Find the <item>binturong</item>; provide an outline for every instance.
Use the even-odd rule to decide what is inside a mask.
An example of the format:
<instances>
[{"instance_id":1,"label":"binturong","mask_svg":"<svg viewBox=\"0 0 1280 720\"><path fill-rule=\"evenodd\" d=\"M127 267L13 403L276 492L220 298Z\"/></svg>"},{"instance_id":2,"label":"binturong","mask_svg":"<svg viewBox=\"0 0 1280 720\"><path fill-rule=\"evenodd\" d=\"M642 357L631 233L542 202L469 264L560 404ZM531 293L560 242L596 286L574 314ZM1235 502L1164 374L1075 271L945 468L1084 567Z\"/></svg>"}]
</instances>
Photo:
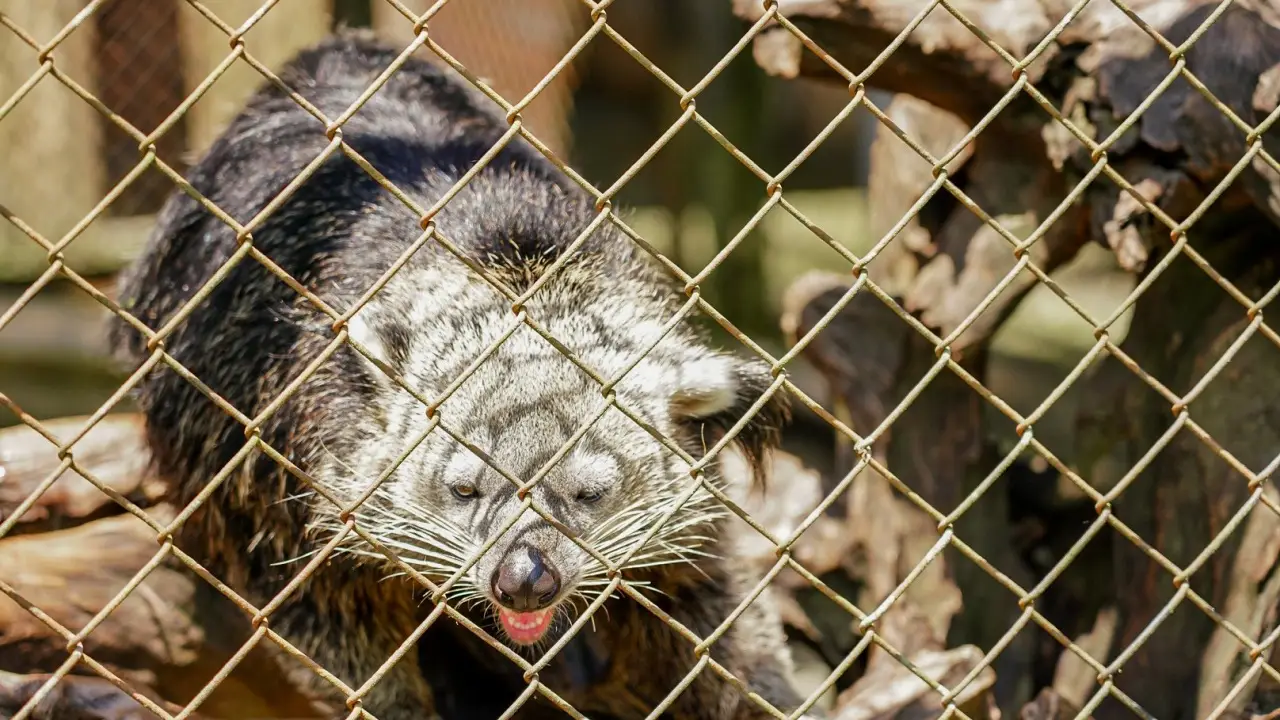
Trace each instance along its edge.
<instances>
[{"instance_id":1,"label":"binturong","mask_svg":"<svg viewBox=\"0 0 1280 720\"><path fill-rule=\"evenodd\" d=\"M315 692L387 719L498 717L529 687L519 657L534 663L582 620L537 675L537 682L584 715L617 720L646 717L700 666L664 717L715 720L773 717L734 682L788 714L800 706L781 622L738 547L723 504L706 488L724 485L717 458L690 470L733 428L731 446L751 461L758 478L788 412L766 363L714 348L685 306L688 298L669 272L597 211L595 200L511 129L494 102L423 60L408 59L340 127L331 129L274 83L265 83L186 176L200 200L179 189L167 200L145 250L120 283L121 305L134 318L113 320L112 341L133 366L155 363L135 387L157 469L171 484L173 500L192 511L175 534L176 545L266 614L267 626L355 691L383 674L353 698L308 669L298 674ZM402 53L361 32L343 31L294 57L278 74L284 84L330 120L346 113ZM519 717L564 717L539 691L515 713ZM491 160L429 219L414 211L435 206L489 152ZM443 597L465 620L439 614L422 630L436 606L427 582L449 587ZM334 549L296 586L289 585L331 543ZM641 601L611 586L620 570ZM614 594L586 620L581 613L612 587ZM398 196L361 165L365 162L406 197ZM541 282L521 306L514 301Z\"/></svg>"}]
</instances>

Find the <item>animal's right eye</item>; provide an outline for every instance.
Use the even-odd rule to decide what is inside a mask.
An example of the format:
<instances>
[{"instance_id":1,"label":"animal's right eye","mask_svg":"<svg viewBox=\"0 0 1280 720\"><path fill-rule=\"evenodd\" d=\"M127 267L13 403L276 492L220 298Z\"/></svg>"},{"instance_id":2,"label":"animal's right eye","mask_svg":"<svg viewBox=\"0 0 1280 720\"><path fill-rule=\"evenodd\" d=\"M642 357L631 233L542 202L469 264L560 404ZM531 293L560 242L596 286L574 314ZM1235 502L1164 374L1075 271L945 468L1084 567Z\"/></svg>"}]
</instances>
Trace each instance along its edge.
<instances>
[{"instance_id":1,"label":"animal's right eye","mask_svg":"<svg viewBox=\"0 0 1280 720\"><path fill-rule=\"evenodd\" d=\"M461 485L456 485L451 488L453 494L458 498L464 500L474 499L477 494L475 487L468 484L459 484Z\"/></svg>"}]
</instances>

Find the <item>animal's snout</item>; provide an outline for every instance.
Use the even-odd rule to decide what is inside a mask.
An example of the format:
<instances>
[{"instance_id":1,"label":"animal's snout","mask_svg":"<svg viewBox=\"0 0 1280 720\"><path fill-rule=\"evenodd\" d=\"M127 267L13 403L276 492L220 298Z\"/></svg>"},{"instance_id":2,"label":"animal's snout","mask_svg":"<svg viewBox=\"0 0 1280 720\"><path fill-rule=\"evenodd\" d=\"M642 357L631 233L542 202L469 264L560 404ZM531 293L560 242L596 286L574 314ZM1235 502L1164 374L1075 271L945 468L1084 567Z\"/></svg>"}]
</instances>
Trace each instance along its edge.
<instances>
[{"instance_id":1,"label":"animal's snout","mask_svg":"<svg viewBox=\"0 0 1280 720\"><path fill-rule=\"evenodd\" d=\"M561 589L561 578L558 570L543 553L533 547L525 547L523 553L518 549L510 553L503 561L493 576L494 593L499 603L514 611L525 612L540 610L552 604Z\"/></svg>"}]
</instances>

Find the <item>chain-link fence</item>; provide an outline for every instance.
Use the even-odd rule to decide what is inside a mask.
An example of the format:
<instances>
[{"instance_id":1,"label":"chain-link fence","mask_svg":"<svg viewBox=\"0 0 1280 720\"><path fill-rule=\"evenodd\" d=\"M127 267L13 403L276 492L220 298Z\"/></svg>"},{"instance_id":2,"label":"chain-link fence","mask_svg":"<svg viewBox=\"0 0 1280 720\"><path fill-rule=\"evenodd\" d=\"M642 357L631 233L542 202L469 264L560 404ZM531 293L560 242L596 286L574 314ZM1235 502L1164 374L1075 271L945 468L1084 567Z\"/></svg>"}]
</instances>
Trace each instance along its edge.
<instances>
[{"instance_id":1,"label":"chain-link fence","mask_svg":"<svg viewBox=\"0 0 1280 720\"><path fill-rule=\"evenodd\" d=\"M872 651L894 662L932 691L928 709L941 717L972 718L991 711L972 702L973 689L1026 627L1039 627L1093 676L1086 702L1066 716L1093 715L1105 700L1120 703L1139 717L1152 716L1123 687L1122 671L1174 612L1203 614L1237 644L1224 652L1238 661L1204 715L1217 718L1246 700L1263 679L1280 682L1272 661L1280 626L1274 621L1274 596L1246 612L1253 624L1241 625L1235 608L1217 607L1190 580L1262 516L1261 546L1269 547L1280 508L1269 480L1280 458L1254 468L1226 450L1210 424L1193 418L1190 405L1227 371L1251 338L1280 348L1280 336L1263 321L1263 308L1280 292L1274 284L1257 294L1215 268L1210 255L1189 240L1192 230L1227 190L1250 167L1260 173L1280 173L1263 137L1280 116L1277 108L1252 125L1220 100L1190 71L1192 47L1229 10L1230 1L1215 6L1181 44L1173 44L1122 0L1097 0L1139 29L1173 62L1154 90L1099 141L1085 123L1058 108L1030 71L1091 1L1079 0L1019 58L1000 46L980 21L969 16L977 5L939 0L915 3L900 20L902 30L882 43L863 68L848 68L788 14L788 8L804 4L766 0L749 13L755 18L721 61L689 88L675 81L608 23L611 1L581 0L582 26L586 28L561 59L523 98L503 97L461 63L432 35L433 18L450 4L441 0L420 13L397 0L384 0L378 12L394 12L406 39L404 51L352 108L333 118L291 93L329 141L324 151L267 209L246 223L236 221L198 192L182 175L182 165L165 157L168 140L190 108L233 67L247 66L271 83L281 80L262 58L274 37L251 30L274 17L279 24L299 15L292 2L266 1L236 27L197 0L185 1L228 49L193 92L178 93L163 61L154 62L161 79L136 79L137 87L155 87L164 98L165 117L136 115L112 78L110 61L92 83L68 69L93 66L76 53L93 20L153 22L162 36L169 14L142 12L139 3L93 1L54 24L39 9L5 8L0 33L20 47L28 73L0 100L0 134L7 150L41 129L22 107L36 94L57 91L68 115L88 112L137 151L126 164L112 149L107 172L123 176L104 197L78 182L72 199L61 189L42 188L2 208L8 230L40 248L48 268L0 315L0 332L55 280L70 282L146 337L147 359L87 421L67 427L35 418L8 396L0 393L0 403L56 448L58 466L0 522L0 538L12 532L26 513L67 473L77 473L155 534L155 553L140 558L133 579L87 610L76 626L47 614L18 580L0 573L0 592L64 641L65 659L41 680L14 718L28 718L75 675L101 678L159 718L197 717L208 700L261 647L273 647L346 703L345 717L374 717L362 703L435 623L458 622L519 668L525 686L503 717L512 717L537 695L575 718L583 716L539 676L577 633L585 633L607 598L618 596L656 614L687 642L689 671L667 696L641 712L653 718L667 711L700 673L720 675L726 691L742 694L741 704L767 717L800 717ZM483 548L442 584L425 576L356 522L355 510L376 488L345 504L256 432L343 345L354 346L347 323L397 272L407 257L387 268L382 280L362 293L362 302L347 308L332 307L254 246L253 233L326 159L343 154L360 166L421 221L422 234L408 253L433 243L474 269L477 277L510 302L511 327L439 396L423 397L401 376L387 378L415 396L430 419L429 432L445 433L510 482L522 498L522 508L558 526L554 513L535 502L530 491L593 425L578 427L567 445L528 478L498 466L449 416L449 398L519 326L532 330L559 350L600 387L600 415L608 410L622 411L688 467L681 498L646 537L657 535L681 503L704 490L768 545L770 560L750 579L751 591L710 633L699 635L661 610L644 591L627 578L619 561L590 548L580 537L569 538L605 566L607 578L564 636L534 661L510 650L446 598L462 573L490 548ZM526 305L535 294L554 281L565 257L547 266L545 273L523 293L494 281L436 226L432 219L503 148L519 136L592 196L598 215L570 244L570 254L607 222L655 257L683 284L688 299L663 331L701 311L772 369L767 389L723 437L698 458L664 436L612 392L624 375L606 376L568 349ZM234 230L236 247L218 280L237 263L259 263L330 320L332 337L303 374L252 418L221 400L169 353L164 345L181 319L206 300L213 285L199 290L165 327L148 327L73 267L67 255L89 225L108 215L132 193L142 193L142 176L164 178ZM230 464L209 481L209 494L252 453L275 460L311 491L333 502L344 522L332 539L296 571L278 596L254 603L208 570L174 538L207 496L166 516L140 506L144 491L123 493L83 456L101 448L85 447L110 422L109 417L150 371L174 371L245 427L246 442ZM502 109L510 128L441 200L429 208L415 202L343 141L342 125L415 52L428 51L452 67ZM525 126L523 113L591 43L616 43L670 90L679 119L626 172L608 187L595 188ZM338 544L357 536L420 585L432 609L376 674L344 680L319 665L273 628L272 614L332 560ZM181 708L135 689L136 681L111 669L112 659L94 657L90 636L167 567L185 567L249 619L245 638ZM705 131L758 180L764 200L754 216L699 273L689 274L668 261L612 205L619 192L678 131ZM868 252L859 255L833 240L787 197L786 180L855 111L871 113L929 167L930 183ZM800 155L775 174L757 165L699 111L698 97L731 63L745 61L754 43L768 31L772 45L791 43L813 64L849 85L849 103ZM805 306L791 326L797 336L787 352L776 356L742 333L702 296L701 286L769 213L786 213L812 231L846 263L846 286L829 285L826 303ZM803 582L845 612L858 639L855 646L794 712L772 707L757 690L736 676L711 650L737 620L782 575ZM945 15L1001 61L1011 80L968 130L942 152L932 152L868 97L866 83L906 44L910 34ZM751 518L748 503L710 480L710 464L724 459L731 441L772 398L784 395L829 423L845 442L847 473L780 528ZM986 386L959 353L976 326L1011 287L1047 286L1088 325L1097 342L1033 412L1017 412ZM970 197L950 169L1013 103L1030 100L1082 147L1093 163L1060 201L1028 228L1012 230L984 207L985 198ZM1111 182L1132 200L1134 213L1168 229L1169 242L1142 280L1108 318L1087 311L1043 267L1036 254L1070 207L1100 183ZM1099 358L1113 358L1173 411L1173 420L1105 492L1036 438L1035 425ZM1226 119L1227 131L1247 148L1204 193L1204 202L1178 221L1112 163L1109 156L1176 79L1187 83ZM929 323L873 278L876 261L931 200L947 195L1011 260L998 276L988 278L965 312L943 323ZM866 486L869 477L896 491L937 532L920 555L896 560L903 570L872 607L861 607L806 566L796 549L804 537L853 488ZM1111 336L1117 321L1178 259L1186 260L1235 302L1240 327L1181 395L1149 372ZM964 520L1020 456L1028 452L1050 464L1095 510L1065 551L1029 588L991 561L981 531L965 533ZM846 309L871 297L910 339L933 354L891 406L881 408L869 425L863 407L826 408L792 381L791 366L831 329ZM1128 642L1108 654L1090 652L1037 604L1104 529L1117 535L1158 566L1172 592ZM933 502L911 479L931 472L894 462L880 450L898 423L915 412L920 398L932 384L951 382L1015 424L1017 441L947 507ZM1227 463L1245 490L1244 501L1218 513L1208 545L1181 551L1189 559L1176 563L1157 541L1137 529L1115 508L1179 432L1207 446L1214 457ZM956 674L899 645L900 634L885 621L946 556L959 559L998 585L1003 600L1017 603L1013 624ZM64 204L74 212L43 229L26 220L44 202ZM85 137L69 133L63 154L93 151ZM841 717L873 717L887 708L863 708ZM388 477L410 448L395 450L398 459L380 478ZM922 448L913 460L926 466L931 456ZM1112 404L1112 398L1090 397L1082 403ZM1269 571L1258 571L1257 585L1268 585ZM1211 581L1220 586L1233 581L1226 573Z\"/></svg>"}]
</instances>

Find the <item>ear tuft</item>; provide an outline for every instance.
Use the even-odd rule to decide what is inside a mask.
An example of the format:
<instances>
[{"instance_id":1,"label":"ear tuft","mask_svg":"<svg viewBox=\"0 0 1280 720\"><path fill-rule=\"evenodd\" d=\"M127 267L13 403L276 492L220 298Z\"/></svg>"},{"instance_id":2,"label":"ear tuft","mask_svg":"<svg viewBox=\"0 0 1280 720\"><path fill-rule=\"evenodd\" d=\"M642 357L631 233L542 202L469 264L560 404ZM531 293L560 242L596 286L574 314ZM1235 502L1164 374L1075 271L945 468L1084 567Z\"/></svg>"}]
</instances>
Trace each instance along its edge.
<instances>
[{"instance_id":1,"label":"ear tuft","mask_svg":"<svg viewBox=\"0 0 1280 720\"><path fill-rule=\"evenodd\" d=\"M366 316L366 311L362 310L349 319L347 323L348 337L360 345L365 350L383 363L388 363L386 352L379 335L373 328ZM365 356L357 351L357 355L367 362Z\"/></svg>"},{"instance_id":2,"label":"ear tuft","mask_svg":"<svg viewBox=\"0 0 1280 720\"><path fill-rule=\"evenodd\" d=\"M763 362L744 360L733 356L716 354L702 357L683 366L678 387L671 400L672 412L677 421L695 427L694 437L707 436L708 446L720 441L756 404L774 381ZM765 462L767 453L778 445L782 428L790 419L789 406L786 396L779 390L762 405L736 435L733 440L750 466L754 483L763 486L767 481ZM700 454L703 449L700 445L696 449Z\"/></svg>"},{"instance_id":3,"label":"ear tuft","mask_svg":"<svg viewBox=\"0 0 1280 720\"><path fill-rule=\"evenodd\" d=\"M709 355L681 367L677 388L671 399L672 412L678 417L694 419L708 418L735 405L738 386L732 358L720 355Z\"/></svg>"},{"instance_id":4,"label":"ear tuft","mask_svg":"<svg viewBox=\"0 0 1280 720\"><path fill-rule=\"evenodd\" d=\"M372 361L362 353L351 347L351 352L356 355L359 361L374 377L375 383L389 382L388 372L398 375L407 360L409 340L407 330L400 324L388 321L386 314L378 314L366 307L354 315L347 323L348 337L360 346L373 357Z\"/></svg>"}]
</instances>

